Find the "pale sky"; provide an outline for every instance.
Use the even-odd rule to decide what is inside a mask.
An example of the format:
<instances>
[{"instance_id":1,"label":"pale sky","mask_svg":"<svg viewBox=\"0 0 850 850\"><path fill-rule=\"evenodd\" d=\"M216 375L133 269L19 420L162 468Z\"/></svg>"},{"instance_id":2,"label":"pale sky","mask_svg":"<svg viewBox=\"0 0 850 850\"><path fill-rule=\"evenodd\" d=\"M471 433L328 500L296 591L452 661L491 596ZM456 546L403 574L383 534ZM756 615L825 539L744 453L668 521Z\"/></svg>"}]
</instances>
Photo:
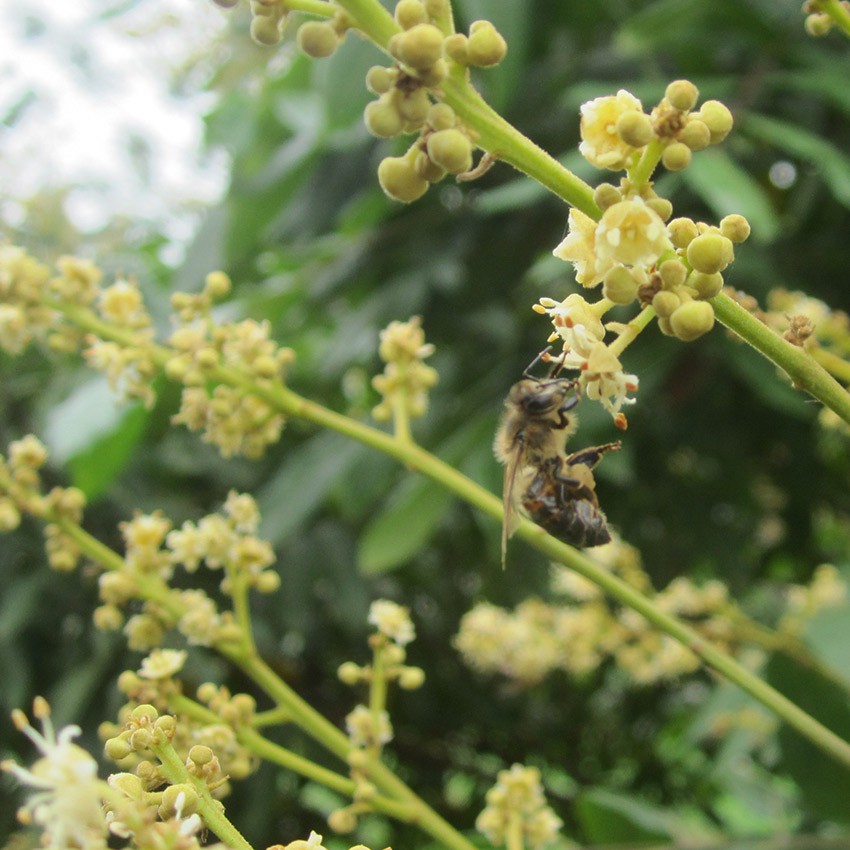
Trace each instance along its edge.
<instances>
[{"instance_id":1,"label":"pale sky","mask_svg":"<svg viewBox=\"0 0 850 850\"><path fill-rule=\"evenodd\" d=\"M181 243L189 239L196 218L180 213L181 205L193 199L210 203L222 194L229 166L223 153L201 160L202 115L212 102L207 94L176 97L169 91L172 72L229 24L228 15L208 0L139 0L135 3L101 0L25 0L0 0L0 201L0 218L19 224L20 206L14 201L47 186L74 184L67 211L81 230L96 230L114 213L165 223L171 237ZM194 74L203 77L202 62Z\"/></svg>"}]
</instances>

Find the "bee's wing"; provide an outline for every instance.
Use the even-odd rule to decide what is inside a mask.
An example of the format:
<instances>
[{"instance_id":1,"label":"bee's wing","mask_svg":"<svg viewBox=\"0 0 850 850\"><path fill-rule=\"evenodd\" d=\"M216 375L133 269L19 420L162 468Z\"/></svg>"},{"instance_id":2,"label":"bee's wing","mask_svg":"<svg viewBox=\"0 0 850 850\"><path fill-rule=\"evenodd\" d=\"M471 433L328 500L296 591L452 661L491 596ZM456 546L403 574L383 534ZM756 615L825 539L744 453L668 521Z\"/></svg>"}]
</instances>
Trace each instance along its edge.
<instances>
[{"instance_id":1,"label":"bee's wing","mask_svg":"<svg viewBox=\"0 0 850 850\"><path fill-rule=\"evenodd\" d=\"M509 538L513 533L518 525L518 518L516 514L516 503L515 486L520 470L521 451L515 451L505 465L503 491L503 523L501 545L502 568L505 568L507 543Z\"/></svg>"}]
</instances>

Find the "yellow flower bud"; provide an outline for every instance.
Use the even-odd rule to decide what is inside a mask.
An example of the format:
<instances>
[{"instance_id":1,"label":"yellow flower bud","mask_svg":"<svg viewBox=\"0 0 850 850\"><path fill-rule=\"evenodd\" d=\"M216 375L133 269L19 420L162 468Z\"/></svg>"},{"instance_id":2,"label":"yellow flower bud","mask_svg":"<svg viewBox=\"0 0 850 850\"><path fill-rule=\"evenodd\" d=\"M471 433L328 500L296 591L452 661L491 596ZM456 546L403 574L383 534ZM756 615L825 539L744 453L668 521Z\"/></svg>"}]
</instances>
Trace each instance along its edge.
<instances>
[{"instance_id":1,"label":"yellow flower bud","mask_svg":"<svg viewBox=\"0 0 850 850\"><path fill-rule=\"evenodd\" d=\"M636 298L638 289L638 282L629 270L622 265L618 265L608 271L603 280L603 295L616 304L629 304Z\"/></svg>"},{"instance_id":2,"label":"yellow flower bud","mask_svg":"<svg viewBox=\"0 0 850 850\"><path fill-rule=\"evenodd\" d=\"M662 284L665 289L672 290L682 285L687 277L688 271L683 263L677 259L670 259L661 264L658 270L662 280Z\"/></svg>"},{"instance_id":3,"label":"yellow flower bud","mask_svg":"<svg viewBox=\"0 0 850 850\"><path fill-rule=\"evenodd\" d=\"M366 75L366 84L368 89L374 93L379 95L388 92L393 86L397 75L393 71L392 69L377 65L370 68Z\"/></svg>"},{"instance_id":4,"label":"yellow flower bud","mask_svg":"<svg viewBox=\"0 0 850 850\"><path fill-rule=\"evenodd\" d=\"M453 174L461 173L470 169L472 164L472 145L467 136L459 130L452 128L431 133L427 141L427 152L432 161L440 167Z\"/></svg>"},{"instance_id":5,"label":"yellow flower bud","mask_svg":"<svg viewBox=\"0 0 850 850\"><path fill-rule=\"evenodd\" d=\"M409 203L421 197L427 190L429 184L426 180L417 174L408 159L401 157L387 157L379 164L378 171L379 182L384 192L390 197L404 203Z\"/></svg>"},{"instance_id":6,"label":"yellow flower bud","mask_svg":"<svg viewBox=\"0 0 850 850\"><path fill-rule=\"evenodd\" d=\"M399 0L395 9L395 19L399 25L406 30L414 26L427 20L427 14L421 0Z\"/></svg>"},{"instance_id":7,"label":"yellow flower bud","mask_svg":"<svg viewBox=\"0 0 850 850\"><path fill-rule=\"evenodd\" d=\"M349 807L333 810L328 816L327 820L328 824L334 832L343 834L352 832L357 826L357 814Z\"/></svg>"},{"instance_id":8,"label":"yellow flower bud","mask_svg":"<svg viewBox=\"0 0 850 850\"><path fill-rule=\"evenodd\" d=\"M833 24L832 20L828 14L824 13L818 14L811 14L806 17L804 21L804 27L807 33L814 37L822 37L829 33L832 28Z\"/></svg>"},{"instance_id":9,"label":"yellow flower bud","mask_svg":"<svg viewBox=\"0 0 850 850\"><path fill-rule=\"evenodd\" d=\"M468 40L467 36L461 33L454 33L446 38L444 42L444 51L447 56L454 61L463 64L468 64Z\"/></svg>"},{"instance_id":10,"label":"yellow flower bud","mask_svg":"<svg viewBox=\"0 0 850 850\"><path fill-rule=\"evenodd\" d=\"M666 147L662 155L662 164L670 171L678 171L687 167L690 163L692 156L691 149L685 144L681 142L673 142Z\"/></svg>"},{"instance_id":11,"label":"yellow flower bud","mask_svg":"<svg viewBox=\"0 0 850 850\"><path fill-rule=\"evenodd\" d=\"M733 117L728 108L718 100L710 100L703 103L698 113L698 117L707 125L711 135L711 143L715 144L723 140L731 130L733 125Z\"/></svg>"},{"instance_id":12,"label":"yellow flower bud","mask_svg":"<svg viewBox=\"0 0 850 850\"><path fill-rule=\"evenodd\" d=\"M652 306L656 313L660 317L667 318L671 316L675 310L679 308L681 304L681 299L677 294L671 291L661 290L654 295L652 301Z\"/></svg>"},{"instance_id":13,"label":"yellow flower bud","mask_svg":"<svg viewBox=\"0 0 850 850\"><path fill-rule=\"evenodd\" d=\"M636 148L644 147L655 137L650 117L638 109L628 109L619 115L616 122L616 132L624 143Z\"/></svg>"},{"instance_id":14,"label":"yellow flower bud","mask_svg":"<svg viewBox=\"0 0 850 850\"><path fill-rule=\"evenodd\" d=\"M698 98L698 89L693 83L687 80L677 80L670 83L665 90L665 96L670 104L676 109L682 111L688 111L694 107Z\"/></svg>"},{"instance_id":15,"label":"yellow flower bud","mask_svg":"<svg viewBox=\"0 0 850 850\"><path fill-rule=\"evenodd\" d=\"M723 271L734 259L734 249L731 241L720 233L709 231L698 236L688 244L686 253L688 261L695 270L703 273L710 274Z\"/></svg>"},{"instance_id":16,"label":"yellow flower bud","mask_svg":"<svg viewBox=\"0 0 850 850\"><path fill-rule=\"evenodd\" d=\"M390 52L403 63L418 71L426 69L435 64L442 56L443 34L439 28L430 23L420 23L405 31L392 37L388 45Z\"/></svg>"},{"instance_id":17,"label":"yellow flower bud","mask_svg":"<svg viewBox=\"0 0 850 850\"><path fill-rule=\"evenodd\" d=\"M714 322L714 312L710 304L705 301L690 301L681 305L670 317L670 326L675 336L684 341L691 341L703 335L712 329Z\"/></svg>"},{"instance_id":18,"label":"yellow flower bud","mask_svg":"<svg viewBox=\"0 0 850 850\"><path fill-rule=\"evenodd\" d=\"M280 42L282 35L279 20L268 16L257 15L252 18L250 28L250 34L253 40L258 43L267 46L272 46Z\"/></svg>"},{"instance_id":19,"label":"yellow flower bud","mask_svg":"<svg viewBox=\"0 0 850 850\"><path fill-rule=\"evenodd\" d=\"M376 137L387 138L397 135L402 131L402 118L394 104L383 97L377 100L369 102L364 109L364 122L369 132Z\"/></svg>"},{"instance_id":20,"label":"yellow flower bud","mask_svg":"<svg viewBox=\"0 0 850 850\"><path fill-rule=\"evenodd\" d=\"M337 671L338 678L345 684L350 685L354 685L364 679L363 669L354 662L348 661L341 664Z\"/></svg>"},{"instance_id":21,"label":"yellow flower bud","mask_svg":"<svg viewBox=\"0 0 850 850\"><path fill-rule=\"evenodd\" d=\"M104 747L104 752L108 759L116 762L125 758L134 751L125 737L113 737L106 741Z\"/></svg>"},{"instance_id":22,"label":"yellow flower bud","mask_svg":"<svg viewBox=\"0 0 850 850\"><path fill-rule=\"evenodd\" d=\"M734 243L743 243L749 236L751 231L749 223L744 216L737 214L732 214L724 217L719 224L721 234L729 239Z\"/></svg>"},{"instance_id":23,"label":"yellow flower bud","mask_svg":"<svg viewBox=\"0 0 850 850\"><path fill-rule=\"evenodd\" d=\"M318 21L308 21L300 25L297 34L297 42L299 47L305 54L314 58L323 58L332 55L338 47L340 37L329 23Z\"/></svg>"},{"instance_id":24,"label":"yellow flower bud","mask_svg":"<svg viewBox=\"0 0 850 850\"><path fill-rule=\"evenodd\" d=\"M711 133L707 125L699 118L693 116L689 116L689 120L678 134L679 141L685 144L691 151L697 151L705 149L711 142Z\"/></svg>"},{"instance_id":25,"label":"yellow flower bud","mask_svg":"<svg viewBox=\"0 0 850 850\"><path fill-rule=\"evenodd\" d=\"M438 182L445 177L446 171L431 160L425 152L420 151L417 156L414 162L414 167L417 174L430 183L434 183Z\"/></svg>"},{"instance_id":26,"label":"yellow flower bud","mask_svg":"<svg viewBox=\"0 0 850 850\"><path fill-rule=\"evenodd\" d=\"M676 248L682 249L686 248L689 243L698 236L699 232L696 223L691 219L680 217L670 221L667 228L671 241Z\"/></svg>"},{"instance_id":27,"label":"yellow flower bud","mask_svg":"<svg viewBox=\"0 0 850 850\"><path fill-rule=\"evenodd\" d=\"M456 116L454 111L448 104L442 103L436 103L431 105L426 118L426 123L435 130L444 130L455 126L456 120Z\"/></svg>"},{"instance_id":28,"label":"yellow flower bud","mask_svg":"<svg viewBox=\"0 0 850 850\"><path fill-rule=\"evenodd\" d=\"M622 192L615 186L609 183L601 183L596 188L594 192L594 200L599 207L604 211L609 207L623 200Z\"/></svg>"},{"instance_id":29,"label":"yellow flower bud","mask_svg":"<svg viewBox=\"0 0 850 850\"><path fill-rule=\"evenodd\" d=\"M696 291L697 297L704 299L708 299L713 297L720 293L724 283L722 275L719 272L711 274L706 274L702 272L695 271L688 275L687 284Z\"/></svg>"},{"instance_id":30,"label":"yellow flower bud","mask_svg":"<svg viewBox=\"0 0 850 850\"><path fill-rule=\"evenodd\" d=\"M651 209L655 211L663 221L667 221L673 213L673 205L668 199L660 197L646 199L646 205Z\"/></svg>"},{"instance_id":31,"label":"yellow flower bud","mask_svg":"<svg viewBox=\"0 0 850 850\"><path fill-rule=\"evenodd\" d=\"M479 20L471 23L467 49L467 60L470 64L481 67L489 67L498 64L505 57L507 50L507 43L490 21Z\"/></svg>"},{"instance_id":32,"label":"yellow flower bud","mask_svg":"<svg viewBox=\"0 0 850 850\"><path fill-rule=\"evenodd\" d=\"M425 680L425 671L418 667L406 667L400 671L398 681L400 688L407 690L413 690L417 689L423 685Z\"/></svg>"},{"instance_id":33,"label":"yellow flower bud","mask_svg":"<svg viewBox=\"0 0 850 850\"><path fill-rule=\"evenodd\" d=\"M399 113L405 121L414 123L421 126L424 122L429 110L431 103L428 92L425 88L417 88L396 100L396 105Z\"/></svg>"},{"instance_id":34,"label":"yellow flower bud","mask_svg":"<svg viewBox=\"0 0 850 850\"><path fill-rule=\"evenodd\" d=\"M424 6L429 17L433 19L437 19L448 13L449 9L449 5L448 0L424 0Z\"/></svg>"}]
</instances>

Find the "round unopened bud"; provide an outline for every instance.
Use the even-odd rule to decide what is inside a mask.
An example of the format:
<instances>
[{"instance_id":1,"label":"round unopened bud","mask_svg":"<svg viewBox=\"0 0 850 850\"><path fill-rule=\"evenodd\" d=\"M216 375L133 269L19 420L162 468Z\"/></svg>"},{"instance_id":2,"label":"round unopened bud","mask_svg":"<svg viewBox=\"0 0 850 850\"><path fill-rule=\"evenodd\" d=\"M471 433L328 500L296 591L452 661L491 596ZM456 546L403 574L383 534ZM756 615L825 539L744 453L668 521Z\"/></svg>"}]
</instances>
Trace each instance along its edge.
<instances>
[{"instance_id":1,"label":"round unopened bud","mask_svg":"<svg viewBox=\"0 0 850 850\"><path fill-rule=\"evenodd\" d=\"M396 104L399 113L406 122L414 123L421 126L424 122L429 110L431 103L427 89L423 88L418 88L399 98L398 97Z\"/></svg>"},{"instance_id":2,"label":"round unopened bud","mask_svg":"<svg viewBox=\"0 0 850 850\"><path fill-rule=\"evenodd\" d=\"M667 198L657 197L647 199L646 205L659 215L662 221L667 221L673 213L673 205Z\"/></svg>"},{"instance_id":3,"label":"round unopened bud","mask_svg":"<svg viewBox=\"0 0 850 850\"><path fill-rule=\"evenodd\" d=\"M278 590L281 584L280 574L272 570L265 570L256 577L254 585L258 592L264 594L270 594Z\"/></svg>"},{"instance_id":4,"label":"round unopened bud","mask_svg":"<svg viewBox=\"0 0 850 850\"><path fill-rule=\"evenodd\" d=\"M194 786L187 782L168 786L163 792L158 812L163 819L168 819L178 814L182 817L186 817L196 812L200 806L200 801L198 793Z\"/></svg>"},{"instance_id":5,"label":"round unopened bud","mask_svg":"<svg viewBox=\"0 0 850 850\"><path fill-rule=\"evenodd\" d=\"M406 30L414 26L427 20L427 14L425 8L420 0L399 0L395 9L395 19L399 25Z\"/></svg>"},{"instance_id":6,"label":"round unopened bud","mask_svg":"<svg viewBox=\"0 0 850 850\"><path fill-rule=\"evenodd\" d=\"M600 183L594 191L594 201L603 211L623 200L623 195L619 188L609 183Z\"/></svg>"},{"instance_id":7,"label":"round unopened bud","mask_svg":"<svg viewBox=\"0 0 850 850\"><path fill-rule=\"evenodd\" d=\"M467 60L470 64L481 67L489 67L498 64L505 57L507 50L507 43L489 20L478 20L471 23L467 49Z\"/></svg>"},{"instance_id":8,"label":"round unopened bud","mask_svg":"<svg viewBox=\"0 0 850 850\"><path fill-rule=\"evenodd\" d=\"M390 197L404 203L409 203L421 197L427 190L429 184L425 179L418 175L409 161L403 157L387 157L381 161L378 167L378 178L382 189Z\"/></svg>"},{"instance_id":9,"label":"round unopened bud","mask_svg":"<svg viewBox=\"0 0 850 850\"><path fill-rule=\"evenodd\" d=\"M437 19L445 15L449 12L449 4L448 0L424 0L424 6L429 17L433 19Z\"/></svg>"},{"instance_id":10,"label":"round unopened bud","mask_svg":"<svg viewBox=\"0 0 850 850\"><path fill-rule=\"evenodd\" d=\"M212 299L219 299L229 294L232 287L232 283L230 277L223 271L218 270L208 273L205 279L204 290Z\"/></svg>"},{"instance_id":11,"label":"round unopened bud","mask_svg":"<svg viewBox=\"0 0 850 850\"><path fill-rule=\"evenodd\" d=\"M213 751L209 746L203 745L193 745L190 749L188 755L189 760L198 766L203 766L211 762L214 757Z\"/></svg>"},{"instance_id":12,"label":"round unopened bud","mask_svg":"<svg viewBox=\"0 0 850 850\"><path fill-rule=\"evenodd\" d=\"M711 231L700 235L688 244L686 253L688 261L694 270L709 274L723 271L734 259L734 249L731 241L720 233Z\"/></svg>"},{"instance_id":13,"label":"round unopened bud","mask_svg":"<svg viewBox=\"0 0 850 850\"><path fill-rule=\"evenodd\" d=\"M212 682L206 682L199 685L196 692L198 700L205 704L209 705L217 696L219 691L218 686Z\"/></svg>"},{"instance_id":14,"label":"round unopened bud","mask_svg":"<svg viewBox=\"0 0 850 850\"><path fill-rule=\"evenodd\" d=\"M692 151L697 151L705 149L711 142L711 133L705 122L698 118L690 116L688 121L679 133L677 137L680 142L686 145Z\"/></svg>"},{"instance_id":15,"label":"round unopened bud","mask_svg":"<svg viewBox=\"0 0 850 850\"><path fill-rule=\"evenodd\" d=\"M337 671L337 676L344 684L351 685L355 685L363 679L363 669L353 661L348 661L341 664Z\"/></svg>"},{"instance_id":16,"label":"round unopened bud","mask_svg":"<svg viewBox=\"0 0 850 850\"><path fill-rule=\"evenodd\" d=\"M661 277L663 287L669 290L674 289L682 285L687 277L688 271L684 264L679 259L672 259L664 262L659 266L658 270Z\"/></svg>"},{"instance_id":17,"label":"round unopened bud","mask_svg":"<svg viewBox=\"0 0 850 850\"><path fill-rule=\"evenodd\" d=\"M628 109L620 114L616 122L616 133L624 143L636 148L641 148L648 144L655 137L650 117L638 109Z\"/></svg>"},{"instance_id":18,"label":"round unopened bud","mask_svg":"<svg viewBox=\"0 0 850 850\"><path fill-rule=\"evenodd\" d=\"M444 58L440 58L431 66L427 68L419 70L417 73L418 78L425 87L432 88L438 87L448 75L448 64Z\"/></svg>"},{"instance_id":19,"label":"round unopened bud","mask_svg":"<svg viewBox=\"0 0 850 850\"><path fill-rule=\"evenodd\" d=\"M684 341L691 341L703 335L712 329L714 322L714 312L710 304L705 301L688 301L675 310L669 318L671 329L676 337Z\"/></svg>"},{"instance_id":20,"label":"round unopened bud","mask_svg":"<svg viewBox=\"0 0 850 850\"><path fill-rule=\"evenodd\" d=\"M399 686L403 689L408 690L416 690L424 684L425 678L425 673L422 668L405 666L401 669L398 679Z\"/></svg>"},{"instance_id":21,"label":"round unopened bud","mask_svg":"<svg viewBox=\"0 0 850 850\"><path fill-rule=\"evenodd\" d=\"M676 109L682 111L688 111L694 107L698 98L698 89L693 83L687 80L677 80L670 83L665 90L665 96L670 104Z\"/></svg>"},{"instance_id":22,"label":"round unopened bud","mask_svg":"<svg viewBox=\"0 0 850 850\"><path fill-rule=\"evenodd\" d=\"M126 738L122 737L113 737L106 741L104 747L104 752L107 757L113 761L119 761L125 758L131 754L133 750Z\"/></svg>"},{"instance_id":23,"label":"round unopened bud","mask_svg":"<svg viewBox=\"0 0 850 850\"><path fill-rule=\"evenodd\" d=\"M431 105L426 118L426 123L435 130L444 130L455 126L456 120L456 116L454 110L448 104L442 103L436 103Z\"/></svg>"},{"instance_id":24,"label":"round unopened bud","mask_svg":"<svg viewBox=\"0 0 850 850\"><path fill-rule=\"evenodd\" d=\"M432 161L440 167L453 174L457 174L470 170L472 163L472 145L468 137L458 129L452 128L431 133L427 141L427 152Z\"/></svg>"},{"instance_id":25,"label":"round unopened bud","mask_svg":"<svg viewBox=\"0 0 850 850\"><path fill-rule=\"evenodd\" d=\"M659 329L664 335L669 336L674 336L670 322L669 317L663 317L659 316L657 319L657 324Z\"/></svg>"},{"instance_id":26,"label":"round unopened bud","mask_svg":"<svg viewBox=\"0 0 850 850\"><path fill-rule=\"evenodd\" d=\"M679 142L674 142L665 147L662 156L662 162L665 168L670 171L678 171L684 169L689 165L692 158L692 151L686 144Z\"/></svg>"},{"instance_id":27,"label":"round unopened bud","mask_svg":"<svg viewBox=\"0 0 850 850\"><path fill-rule=\"evenodd\" d=\"M177 719L172 715L161 715L155 723L155 728L160 735L158 737L158 742L172 739L176 731L177 725Z\"/></svg>"},{"instance_id":28,"label":"round unopened bud","mask_svg":"<svg viewBox=\"0 0 850 850\"><path fill-rule=\"evenodd\" d=\"M636 298L638 289L638 282L626 267L618 265L608 271L603 280L603 296L617 304L629 304Z\"/></svg>"},{"instance_id":29,"label":"round unopened bud","mask_svg":"<svg viewBox=\"0 0 850 850\"><path fill-rule=\"evenodd\" d=\"M811 14L806 17L804 21L804 26L808 34L814 37L822 37L829 33L832 28L833 24L832 20L828 14L824 13L818 14Z\"/></svg>"},{"instance_id":30,"label":"round unopened bud","mask_svg":"<svg viewBox=\"0 0 850 850\"><path fill-rule=\"evenodd\" d=\"M153 742L153 736L149 728L141 728L133 731L129 737L129 743L132 749L136 751L147 750Z\"/></svg>"},{"instance_id":31,"label":"round unopened bud","mask_svg":"<svg viewBox=\"0 0 850 850\"><path fill-rule=\"evenodd\" d=\"M687 281L688 286L694 289L698 298L707 299L714 297L719 294L722 289L724 282L721 273L707 274L695 271L688 276Z\"/></svg>"},{"instance_id":32,"label":"round unopened bud","mask_svg":"<svg viewBox=\"0 0 850 850\"><path fill-rule=\"evenodd\" d=\"M463 64L468 64L468 39L466 35L462 33L455 33L446 37L444 41L444 52L447 57L456 62Z\"/></svg>"},{"instance_id":33,"label":"round unopened bud","mask_svg":"<svg viewBox=\"0 0 850 850\"><path fill-rule=\"evenodd\" d=\"M349 807L345 807L331 812L328 816L327 820L328 824L333 831L342 834L351 833L357 826L357 817L356 812Z\"/></svg>"},{"instance_id":34,"label":"round unopened bud","mask_svg":"<svg viewBox=\"0 0 850 850\"><path fill-rule=\"evenodd\" d=\"M383 97L375 101L368 102L364 110L364 122L369 132L376 137L387 138L392 137L401 133L403 124L402 118L394 104Z\"/></svg>"},{"instance_id":35,"label":"round unopened bud","mask_svg":"<svg viewBox=\"0 0 850 850\"><path fill-rule=\"evenodd\" d=\"M749 236L751 231L749 223L744 216L737 214L731 214L724 217L720 222L719 227L721 234L737 244L744 242Z\"/></svg>"},{"instance_id":36,"label":"round unopened bud","mask_svg":"<svg viewBox=\"0 0 850 850\"><path fill-rule=\"evenodd\" d=\"M446 171L438 165L432 161L424 151L419 151L414 162L414 167L417 174L430 183L435 183L443 179L446 175Z\"/></svg>"},{"instance_id":37,"label":"round unopened bud","mask_svg":"<svg viewBox=\"0 0 850 850\"><path fill-rule=\"evenodd\" d=\"M652 306L656 313L660 317L670 317L674 311L680 307L681 301L679 295L674 292L665 290L661 290L654 295L652 301Z\"/></svg>"},{"instance_id":38,"label":"round unopened bud","mask_svg":"<svg viewBox=\"0 0 850 850\"><path fill-rule=\"evenodd\" d=\"M396 77L392 69L377 65L370 68L366 75L365 81L368 89L376 94L383 94L389 91L393 87Z\"/></svg>"},{"instance_id":39,"label":"round unopened bud","mask_svg":"<svg viewBox=\"0 0 850 850\"><path fill-rule=\"evenodd\" d=\"M710 100L703 103L698 113L698 117L707 125L711 135L711 143L716 144L723 140L731 130L733 125L733 116L727 107L718 100Z\"/></svg>"},{"instance_id":40,"label":"round unopened bud","mask_svg":"<svg viewBox=\"0 0 850 850\"><path fill-rule=\"evenodd\" d=\"M439 28L429 23L420 23L405 31L392 37L388 46L390 52L403 63L418 71L426 69L435 64L442 57L443 34Z\"/></svg>"},{"instance_id":41,"label":"round unopened bud","mask_svg":"<svg viewBox=\"0 0 850 850\"><path fill-rule=\"evenodd\" d=\"M324 58L333 54L339 45L339 36L330 24L320 21L307 21L300 25L297 34L297 42L299 47L305 54L314 58Z\"/></svg>"},{"instance_id":42,"label":"round unopened bud","mask_svg":"<svg viewBox=\"0 0 850 850\"><path fill-rule=\"evenodd\" d=\"M153 705L147 704L141 704L133 709L130 715L134 720L148 724L152 724L159 718L159 713Z\"/></svg>"},{"instance_id":43,"label":"round unopened bud","mask_svg":"<svg viewBox=\"0 0 850 850\"><path fill-rule=\"evenodd\" d=\"M250 34L252 39L259 44L267 46L272 46L277 44L281 41L282 34L279 20L275 18L263 15L256 15L251 19L250 30Z\"/></svg>"},{"instance_id":44,"label":"round unopened bud","mask_svg":"<svg viewBox=\"0 0 850 850\"><path fill-rule=\"evenodd\" d=\"M124 616L120 609L114 605L103 605L96 607L93 613L93 623L98 630L105 631L118 631L124 624Z\"/></svg>"},{"instance_id":45,"label":"round unopened bud","mask_svg":"<svg viewBox=\"0 0 850 850\"><path fill-rule=\"evenodd\" d=\"M673 244L677 248L682 249L686 248L689 243L698 236L699 232L696 224L693 220L683 217L671 220L667 226L668 234Z\"/></svg>"}]
</instances>

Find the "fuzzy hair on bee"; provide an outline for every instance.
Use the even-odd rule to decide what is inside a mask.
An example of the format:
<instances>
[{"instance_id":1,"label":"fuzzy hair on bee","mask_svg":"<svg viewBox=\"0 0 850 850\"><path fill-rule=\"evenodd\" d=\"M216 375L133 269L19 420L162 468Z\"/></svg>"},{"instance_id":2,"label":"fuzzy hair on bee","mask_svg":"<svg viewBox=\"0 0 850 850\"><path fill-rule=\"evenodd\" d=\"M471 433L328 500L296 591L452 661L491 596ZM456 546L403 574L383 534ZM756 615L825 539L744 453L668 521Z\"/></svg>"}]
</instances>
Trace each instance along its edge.
<instances>
[{"instance_id":1,"label":"fuzzy hair on bee","mask_svg":"<svg viewBox=\"0 0 850 850\"><path fill-rule=\"evenodd\" d=\"M580 547L600 545L610 540L607 523L596 496L593 469L606 452L620 449L619 441L566 455L566 441L576 429L578 421L573 411L580 399L577 381L560 377L534 378L529 375L530 365L523 378L512 386L505 401L503 415L494 440L494 454L504 466L502 547L502 563L504 567L508 540L516 528L518 506L533 520L559 539Z\"/></svg>"}]
</instances>

